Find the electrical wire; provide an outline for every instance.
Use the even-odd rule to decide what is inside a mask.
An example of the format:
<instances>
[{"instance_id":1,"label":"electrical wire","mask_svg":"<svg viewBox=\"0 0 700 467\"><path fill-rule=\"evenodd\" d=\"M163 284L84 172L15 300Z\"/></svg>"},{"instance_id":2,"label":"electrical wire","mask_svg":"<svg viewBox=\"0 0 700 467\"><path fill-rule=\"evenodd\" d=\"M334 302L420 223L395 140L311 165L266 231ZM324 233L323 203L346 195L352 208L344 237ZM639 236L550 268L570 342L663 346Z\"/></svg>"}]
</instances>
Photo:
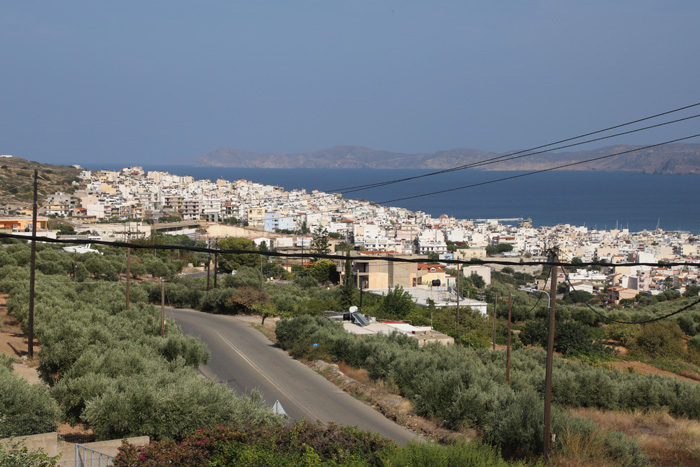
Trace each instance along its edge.
<instances>
[{"instance_id":1,"label":"electrical wire","mask_svg":"<svg viewBox=\"0 0 700 467\"><path fill-rule=\"evenodd\" d=\"M700 103L696 103L668 111L610 127L557 141L550 143L492 158L476 163L464 165L420 175L370 184L360 185L332 190L328 190L334 192L347 193L416 179L468 168L477 167L473 164L478 164L502 162L500 159L508 158L517 155L527 153L548 147L605 132L663 116L698 106L700 106ZM677 120L617 134L590 140L591 141L564 146L557 148L551 148L546 151L542 151L528 155L533 155L564 148L601 140L613 137L653 128L697 117L697 115Z\"/></svg>"},{"instance_id":2,"label":"electrical wire","mask_svg":"<svg viewBox=\"0 0 700 467\"><path fill-rule=\"evenodd\" d=\"M511 176L478 183L441 190L415 195L377 202L383 204L429 196L471 188L514 179L574 166L594 161L601 160L629 153L657 147L694 138L700 137L700 133L655 144L615 153L570 163Z\"/></svg>"},{"instance_id":3,"label":"electrical wire","mask_svg":"<svg viewBox=\"0 0 700 467\"><path fill-rule=\"evenodd\" d=\"M262 256L307 257L346 260L347 256L311 253L305 254L285 254L277 252L254 252L250 250L221 250L215 249L174 245L139 245L121 242L92 241L92 243L115 247L127 247L139 249L149 249L180 250L202 252L210 252L222 254L257 254ZM563 266L609 265L605 263L580 263L575 265L570 263L562 263L558 260L548 262L524 262L520 265L540 265L561 266L566 280L578 302L583 304L595 314L608 321L623 324L645 324L663 320L676 315L691 308L700 303L700 299L674 312L650 320L634 321L624 321L611 318L596 310L581 300L579 296ZM0 238L12 238L24 240L29 240L33 239L48 243L65 243L69 244L84 243L84 241L39 237L0 233ZM425 262L424 258L415 259L409 258L385 257L363 257L362 260L369 261L383 261L416 263ZM512 265L512 262L490 260L486 261L480 260L474 261L442 260L449 264L489 264ZM697 263L666 263L660 264L656 263L657 266L685 265L699 267ZM65 284L76 283L72 281L59 282ZM529 313L535 308L541 298L541 294L538 301ZM619 263L615 266L621 266L627 263ZM639 265L648 263L628 263ZM559 259L556 253L553 258Z\"/></svg>"},{"instance_id":4,"label":"electrical wire","mask_svg":"<svg viewBox=\"0 0 700 467\"><path fill-rule=\"evenodd\" d=\"M529 315L536 309L544 294L540 293L536 302L531 309L526 312L527 315ZM549 280L549 278L551 274L551 268L550 266L550 271L547 276L547 278L543 286L543 290L546 289L547 284Z\"/></svg>"},{"instance_id":5,"label":"electrical wire","mask_svg":"<svg viewBox=\"0 0 700 467\"><path fill-rule=\"evenodd\" d=\"M127 248L149 250L181 250L195 252L217 254L243 254L248 255L252 254L270 257L295 258L326 259L344 261L348 258L344 255L330 254L321 254L313 252L303 253L284 253L276 251L268 251L237 249L223 249L204 247L173 245L136 244L125 242L98 240L83 240L61 239L37 236L12 234L0 232L0 239L9 238L27 241L34 239L38 242L60 244L92 244L120 248ZM513 262L493 259L482 260L473 258L469 260L442 259L441 263L453 265L483 265L492 264L506 266L513 266ZM396 262L407 263L426 263L426 258L411 258L392 256L364 256L352 258L356 260ZM641 263L616 263L615 266L641 266L664 267L679 266L700 267L700 262L681 262ZM525 266L575 266L569 263L533 261L524 261L517 264ZM575 264L578 266L611 266L607 263L597 262L583 262Z\"/></svg>"},{"instance_id":6,"label":"electrical wire","mask_svg":"<svg viewBox=\"0 0 700 467\"><path fill-rule=\"evenodd\" d=\"M645 324L660 321L669 318L689 309L700 303L700 299L671 313L662 316L647 320L635 321L624 321L611 318L596 310L587 303L582 301L576 290L570 280L569 276L564 268L562 268L566 280L573 293L576 301L584 305L595 314L608 321L621 324Z\"/></svg>"}]
</instances>

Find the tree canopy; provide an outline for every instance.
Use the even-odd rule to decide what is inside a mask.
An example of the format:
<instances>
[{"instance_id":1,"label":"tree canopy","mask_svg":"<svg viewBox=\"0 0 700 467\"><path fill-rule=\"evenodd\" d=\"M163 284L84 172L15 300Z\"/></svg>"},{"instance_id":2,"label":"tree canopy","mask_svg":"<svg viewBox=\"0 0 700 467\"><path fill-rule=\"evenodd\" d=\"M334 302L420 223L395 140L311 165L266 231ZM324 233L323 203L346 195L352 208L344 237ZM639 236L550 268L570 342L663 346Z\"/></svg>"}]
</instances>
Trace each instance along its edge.
<instances>
[{"instance_id":1,"label":"tree canopy","mask_svg":"<svg viewBox=\"0 0 700 467\"><path fill-rule=\"evenodd\" d=\"M237 270L242 267L254 267L258 265L259 255L253 254L227 254L219 254L218 264L221 269L226 272L230 272L233 270ZM226 237L218 243L218 248L222 250L249 250L252 252L258 251L253 241L248 239L237 237Z\"/></svg>"}]
</instances>

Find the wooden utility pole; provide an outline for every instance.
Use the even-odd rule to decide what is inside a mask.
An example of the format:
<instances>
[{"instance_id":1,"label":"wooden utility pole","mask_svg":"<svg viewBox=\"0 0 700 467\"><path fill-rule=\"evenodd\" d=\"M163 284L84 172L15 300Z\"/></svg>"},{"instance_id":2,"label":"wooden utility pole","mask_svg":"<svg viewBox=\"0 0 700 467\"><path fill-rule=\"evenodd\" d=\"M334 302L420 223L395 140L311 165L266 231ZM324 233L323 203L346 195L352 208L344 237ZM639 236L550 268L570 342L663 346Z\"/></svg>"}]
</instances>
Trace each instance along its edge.
<instances>
[{"instance_id":1,"label":"wooden utility pole","mask_svg":"<svg viewBox=\"0 0 700 467\"><path fill-rule=\"evenodd\" d=\"M551 428L551 407L552 385L553 355L555 324L556 294L557 292L557 266L552 264L551 269L550 304L548 330L548 338L546 360L545 389L544 412L544 430L543 451L545 460L549 460L551 441L552 443ZM556 252L553 248L549 253L549 262L553 264L557 256Z\"/></svg>"},{"instance_id":2,"label":"wooden utility pole","mask_svg":"<svg viewBox=\"0 0 700 467\"><path fill-rule=\"evenodd\" d=\"M129 310L130 306L130 256L131 256L130 252L130 248L127 248L127 253L126 276L126 310Z\"/></svg>"},{"instance_id":3,"label":"wooden utility pole","mask_svg":"<svg viewBox=\"0 0 700 467\"><path fill-rule=\"evenodd\" d=\"M76 281L77 279L77 251L74 251L73 266L73 281Z\"/></svg>"},{"instance_id":4,"label":"wooden utility pole","mask_svg":"<svg viewBox=\"0 0 700 467\"><path fill-rule=\"evenodd\" d=\"M210 274L211 258L211 254L208 255L207 266L207 275L206 290L209 291L210 287Z\"/></svg>"},{"instance_id":5,"label":"wooden utility pole","mask_svg":"<svg viewBox=\"0 0 700 467\"><path fill-rule=\"evenodd\" d=\"M163 277L160 278L161 286L161 337L164 338L165 334L165 324L164 317L165 319L164 308L164 301L165 303L164 296L164 291L165 293Z\"/></svg>"},{"instance_id":6,"label":"wooden utility pole","mask_svg":"<svg viewBox=\"0 0 700 467\"><path fill-rule=\"evenodd\" d=\"M512 304L512 291L509 294L509 304L507 326L507 342L506 365L506 381L509 386L510 384L510 371L511 349L511 326Z\"/></svg>"},{"instance_id":7,"label":"wooden utility pole","mask_svg":"<svg viewBox=\"0 0 700 467\"><path fill-rule=\"evenodd\" d=\"M457 327L459 327L460 319L460 276L462 275L461 264L458 269L457 282L457 304L456 317L456 321Z\"/></svg>"},{"instance_id":8,"label":"wooden utility pole","mask_svg":"<svg viewBox=\"0 0 700 467\"><path fill-rule=\"evenodd\" d=\"M263 257L264 256L260 255L260 291L264 290L263 289Z\"/></svg>"},{"instance_id":9,"label":"wooden utility pole","mask_svg":"<svg viewBox=\"0 0 700 467\"><path fill-rule=\"evenodd\" d=\"M493 324L493 335L492 350L494 350L495 352L496 346L496 341L497 313L498 295L496 292L495 297L494 305Z\"/></svg>"},{"instance_id":10,"label":"wooden utility pole","mask_svg":"<svg viewBox=\"0 0 700 467\"><path fill-rule=\"evenodd\" d=\"M218 264L218 253L214 253L214 282L212 287L217 288ZM218 240L215 244L215 248L218 252Z\"/></svg>"},{"instance_id":11,"label":"wooden utility pole","mask_svg":"<svg viewBox=\"0 0 700 467\"><path fill-rule=\"evenodd\" d=\"M35 274L36 252L36 235L37 213L38 179L38 171L36 168L34 171L33 198L32 229L32 235L30 259L30 279L29 302L29 311L28 324L29 328L28 345L28 355L29 359L32 359L34 355L33 345L34 337L34 312L35 290Z\"/></svg>"}]
</instances>

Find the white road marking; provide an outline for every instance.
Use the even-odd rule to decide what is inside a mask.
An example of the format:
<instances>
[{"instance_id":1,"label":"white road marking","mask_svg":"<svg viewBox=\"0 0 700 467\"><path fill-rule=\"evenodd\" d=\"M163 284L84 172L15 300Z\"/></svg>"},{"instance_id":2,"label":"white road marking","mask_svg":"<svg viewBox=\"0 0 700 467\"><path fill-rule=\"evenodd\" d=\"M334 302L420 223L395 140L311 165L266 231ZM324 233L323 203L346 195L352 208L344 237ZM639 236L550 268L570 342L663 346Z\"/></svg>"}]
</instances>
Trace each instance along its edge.
<instances>
[{"instance_id":1,"label":"white road marking","mask_svg":"<svg viewBox=\"0 0 700 467\"><path fill-rule=\"evenodd\" d=\"M222 340L226 344L264 378L277 389L295 404L298 408L312 416L315 419L322 422L326 422L322 418L318 417L315 413L307 408L295 398L289 394L279 385L272 379L258 366L253 362L237 348L233 344L217 331L215 332Z\"/></svg>"}]
</instances>

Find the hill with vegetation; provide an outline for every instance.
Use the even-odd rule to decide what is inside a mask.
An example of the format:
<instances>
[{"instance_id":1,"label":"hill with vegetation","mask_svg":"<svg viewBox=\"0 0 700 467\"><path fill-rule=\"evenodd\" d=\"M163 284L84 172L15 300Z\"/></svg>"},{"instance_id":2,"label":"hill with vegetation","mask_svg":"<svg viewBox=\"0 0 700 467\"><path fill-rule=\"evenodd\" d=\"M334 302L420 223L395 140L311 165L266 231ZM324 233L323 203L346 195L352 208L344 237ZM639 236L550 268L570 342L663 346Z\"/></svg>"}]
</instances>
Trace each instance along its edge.
<instances>
[{"instance_id":1,"label":"hill with vegetation","mask_svg":"<svg viewBox=\"0 0 700 467\"><path fill-rule=\"evenodd\" d=\"M73 183L80 183L79 175L81 170L72 166L64 166L45 164L14 157L0 159L0 206L7 211L31 206L33 195L33 170L38 169L38 198L40 203L49 195L59 192L73 193L77 188Z\"/></svg>"}]
</instances>

